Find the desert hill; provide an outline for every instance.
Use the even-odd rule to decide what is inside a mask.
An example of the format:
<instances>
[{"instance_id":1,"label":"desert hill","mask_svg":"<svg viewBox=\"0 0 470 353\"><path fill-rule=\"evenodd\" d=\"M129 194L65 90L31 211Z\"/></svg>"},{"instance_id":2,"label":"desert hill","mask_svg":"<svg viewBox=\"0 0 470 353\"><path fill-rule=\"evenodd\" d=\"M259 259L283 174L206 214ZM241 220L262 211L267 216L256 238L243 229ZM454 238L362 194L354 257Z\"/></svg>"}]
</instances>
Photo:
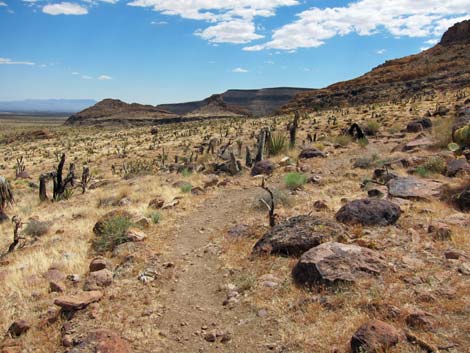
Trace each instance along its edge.
<instances>
[{"instance_id":1,"label":"desert hill","mask_svg":"<svg viewBox=\"0 0 470 353\"><path fill-rule=\"evenodd\" d=\"M243 109L236 105L230 105L225 102L222 96L216 94L204 100L202 105L198 108L184 115L184 117L192 118L219 117L234 117L247 116L251 115L249 111Z\"/></svg>"},{"instance_id":2,"label":"desert hill","mask_svg":"<svg viewBox=\"0 0 470 353\"><path fill-rule=\"evenodd\" d=\"M284 113L301 109L314 110L335 107L351 106L397 100L401 100L451 89L456 90L469 86L470 78L470 19L452 26L443 36L441 42L434 47L421 53L394 60L388 61L369 72L353 80L337 83L325 88L299 94L280 110Z\"/></svg>"},{"instance_id":3,"label":"desert hill","mask_svg":"<svg viewBox=\"0 0 470 353\"><path fill-rule=\"evenodd\" d=\"M105 99L90 107L78 113L73 115L66 121L65 125L95 125L118 124L130 124L137 125L153 123L155 121L161 119L174 117L175 115L162 109L149 105L143 105L135 103L130 104L114 99Z\"/></svg>"}]
</instances>

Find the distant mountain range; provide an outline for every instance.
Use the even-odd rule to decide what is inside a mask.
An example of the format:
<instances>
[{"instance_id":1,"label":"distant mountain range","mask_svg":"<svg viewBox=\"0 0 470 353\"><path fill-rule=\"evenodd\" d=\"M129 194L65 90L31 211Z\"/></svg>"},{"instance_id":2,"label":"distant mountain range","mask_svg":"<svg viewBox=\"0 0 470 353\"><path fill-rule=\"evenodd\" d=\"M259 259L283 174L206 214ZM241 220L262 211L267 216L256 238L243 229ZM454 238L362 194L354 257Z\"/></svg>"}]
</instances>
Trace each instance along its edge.
<instances>
[{"instance_id":1,"label":"distant mountain range","mask_svg":"<svg viewBox=\"0 0 470 353\"><path fill-rule=\"evenodd\" d=\"M5 113L35 114L63 114L67 115L75 113L84 109L92 105L96 104L96 100L86 99L26 99L28 100L10 101L0 101L0 112Z\"/></svg>"}]
</instances>

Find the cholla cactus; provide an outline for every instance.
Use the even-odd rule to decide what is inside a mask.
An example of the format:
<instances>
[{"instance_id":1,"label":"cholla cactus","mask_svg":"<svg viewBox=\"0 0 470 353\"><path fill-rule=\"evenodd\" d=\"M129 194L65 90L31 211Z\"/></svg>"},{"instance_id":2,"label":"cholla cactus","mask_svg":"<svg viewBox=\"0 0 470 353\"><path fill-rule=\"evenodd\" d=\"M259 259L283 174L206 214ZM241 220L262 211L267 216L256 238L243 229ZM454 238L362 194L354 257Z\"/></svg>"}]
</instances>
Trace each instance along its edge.
<instances>
[{"instance_id":1,"label":"cholla cactus","mask_svg":"<svg viewBox=\"0 0 470 353\"><path fill-rule=\"evenodd\" d=\"M13 193L7 180L2 176L0 176L0 223L4 220L9 219L8 218L4 212L5 208L10 205L13 205L14 202L14 198Z\"/></svg>"}]
</instances>

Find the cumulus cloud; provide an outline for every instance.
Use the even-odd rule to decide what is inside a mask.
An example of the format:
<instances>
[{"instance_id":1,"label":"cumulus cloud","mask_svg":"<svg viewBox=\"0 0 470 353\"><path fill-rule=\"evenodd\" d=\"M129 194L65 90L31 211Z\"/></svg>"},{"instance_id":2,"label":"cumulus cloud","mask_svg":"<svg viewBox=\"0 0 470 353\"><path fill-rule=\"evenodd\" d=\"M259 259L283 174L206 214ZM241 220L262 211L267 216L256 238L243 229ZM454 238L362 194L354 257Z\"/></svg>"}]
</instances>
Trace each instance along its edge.
<instances>
[{"instance_id":1,"label":"cumulus cloud","mask_svg":"<svg viewBox=\"0 0 470 353\"><path fill-rule=\"evenodd\" d=\"M417 0L362 0L351 3L344 7L325 8L323 9L315 7L302 12L297 15L297 20L274 30L271 40L266 43L250 46L243 49L247 51L257 51L265 49L273 49L290 50L301 48L320 47L327 40L337 36L343 36L353 33L363 36L373 35L384 30L393 36L424 37L441 35L450 25L470 17L470 6L468 0Z\"/></svg>"},{"instance_id":2,"label":"cumulus cloud","mask_svg":"<svg viewBox=\"0 0 470 353\"><path fill-rule=\"evenodd\" d=\"M27 61L14 61L8 58L1 58L0 56L0 65L26 65L31 66L35 65L35 63Z\"/></svg>"},{"instance_id":3,"label":"cumulus cloud","mask_svg":"<svg viewBox=\"0 0 470 353\"><path fill-rule=\"evenodd\" d=\"M205 28L196 31L196 35L212 43L236 43L234 44L247 43L264 37L256 32L256 26L254 20L257 17L270 17L275 15L275 11L278 7L298 5L299 0L230 0L228 1L216 0L134 0L128 3L129 6L144 7L148 7L165 15L172 15L187 19L206 21L213 24Z\"/></svg>"},{"instance_id":4,"label":"cumulus cloud","mask_svg":"<svg viewBox=\"0 0 470 353\"><path fill-rule=\"evenodd\" d=\"M65 2L61 2L61 3L45 5L42 9L43 13L51 15L85 15L89 12L87 8L75 3Z\"/></svg>"},{"instance_id":5,"label":"cumulus cloud","mask_svg":"<svg viewBox=\"0 0 470 353\"><path fill-rule=\"evenodd\" d=\"M246 73L249 71L246 69L242 68L238 67L240 68L236 68L232 70L232 72L237 73Z\"/></svg>"},{"instance_id":6,"label":"cumulus cloud","mask_svg":"<svg viewBox=\"0 0 470 353\"><path fill-rule=\"evenodd\" d=\"M106 75L102 75L98 77L98 80L112 80L112 77Z\"/></svg>"}]
</instances>

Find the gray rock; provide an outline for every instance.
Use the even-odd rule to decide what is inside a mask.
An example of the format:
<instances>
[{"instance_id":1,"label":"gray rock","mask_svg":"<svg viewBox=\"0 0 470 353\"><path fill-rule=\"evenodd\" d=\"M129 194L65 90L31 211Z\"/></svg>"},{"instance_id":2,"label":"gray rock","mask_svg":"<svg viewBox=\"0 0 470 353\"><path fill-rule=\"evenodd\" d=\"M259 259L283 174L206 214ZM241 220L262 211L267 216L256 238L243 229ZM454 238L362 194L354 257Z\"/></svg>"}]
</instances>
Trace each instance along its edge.
<instances>
[{"instance_id":1,"label":"gray rock","mask_svg":"<svg viewBox=\"0 0 470 353\"><path fill-rule=\"evenodd\" d=\"M364 199L352 201L343 206L336 214L336 219L340 222L347 224L361 224L367 226L371 226L375 225L384 226L395 224L401 215L400 207L390 201L377 199Z\"/></svg>"}]
</instances>

